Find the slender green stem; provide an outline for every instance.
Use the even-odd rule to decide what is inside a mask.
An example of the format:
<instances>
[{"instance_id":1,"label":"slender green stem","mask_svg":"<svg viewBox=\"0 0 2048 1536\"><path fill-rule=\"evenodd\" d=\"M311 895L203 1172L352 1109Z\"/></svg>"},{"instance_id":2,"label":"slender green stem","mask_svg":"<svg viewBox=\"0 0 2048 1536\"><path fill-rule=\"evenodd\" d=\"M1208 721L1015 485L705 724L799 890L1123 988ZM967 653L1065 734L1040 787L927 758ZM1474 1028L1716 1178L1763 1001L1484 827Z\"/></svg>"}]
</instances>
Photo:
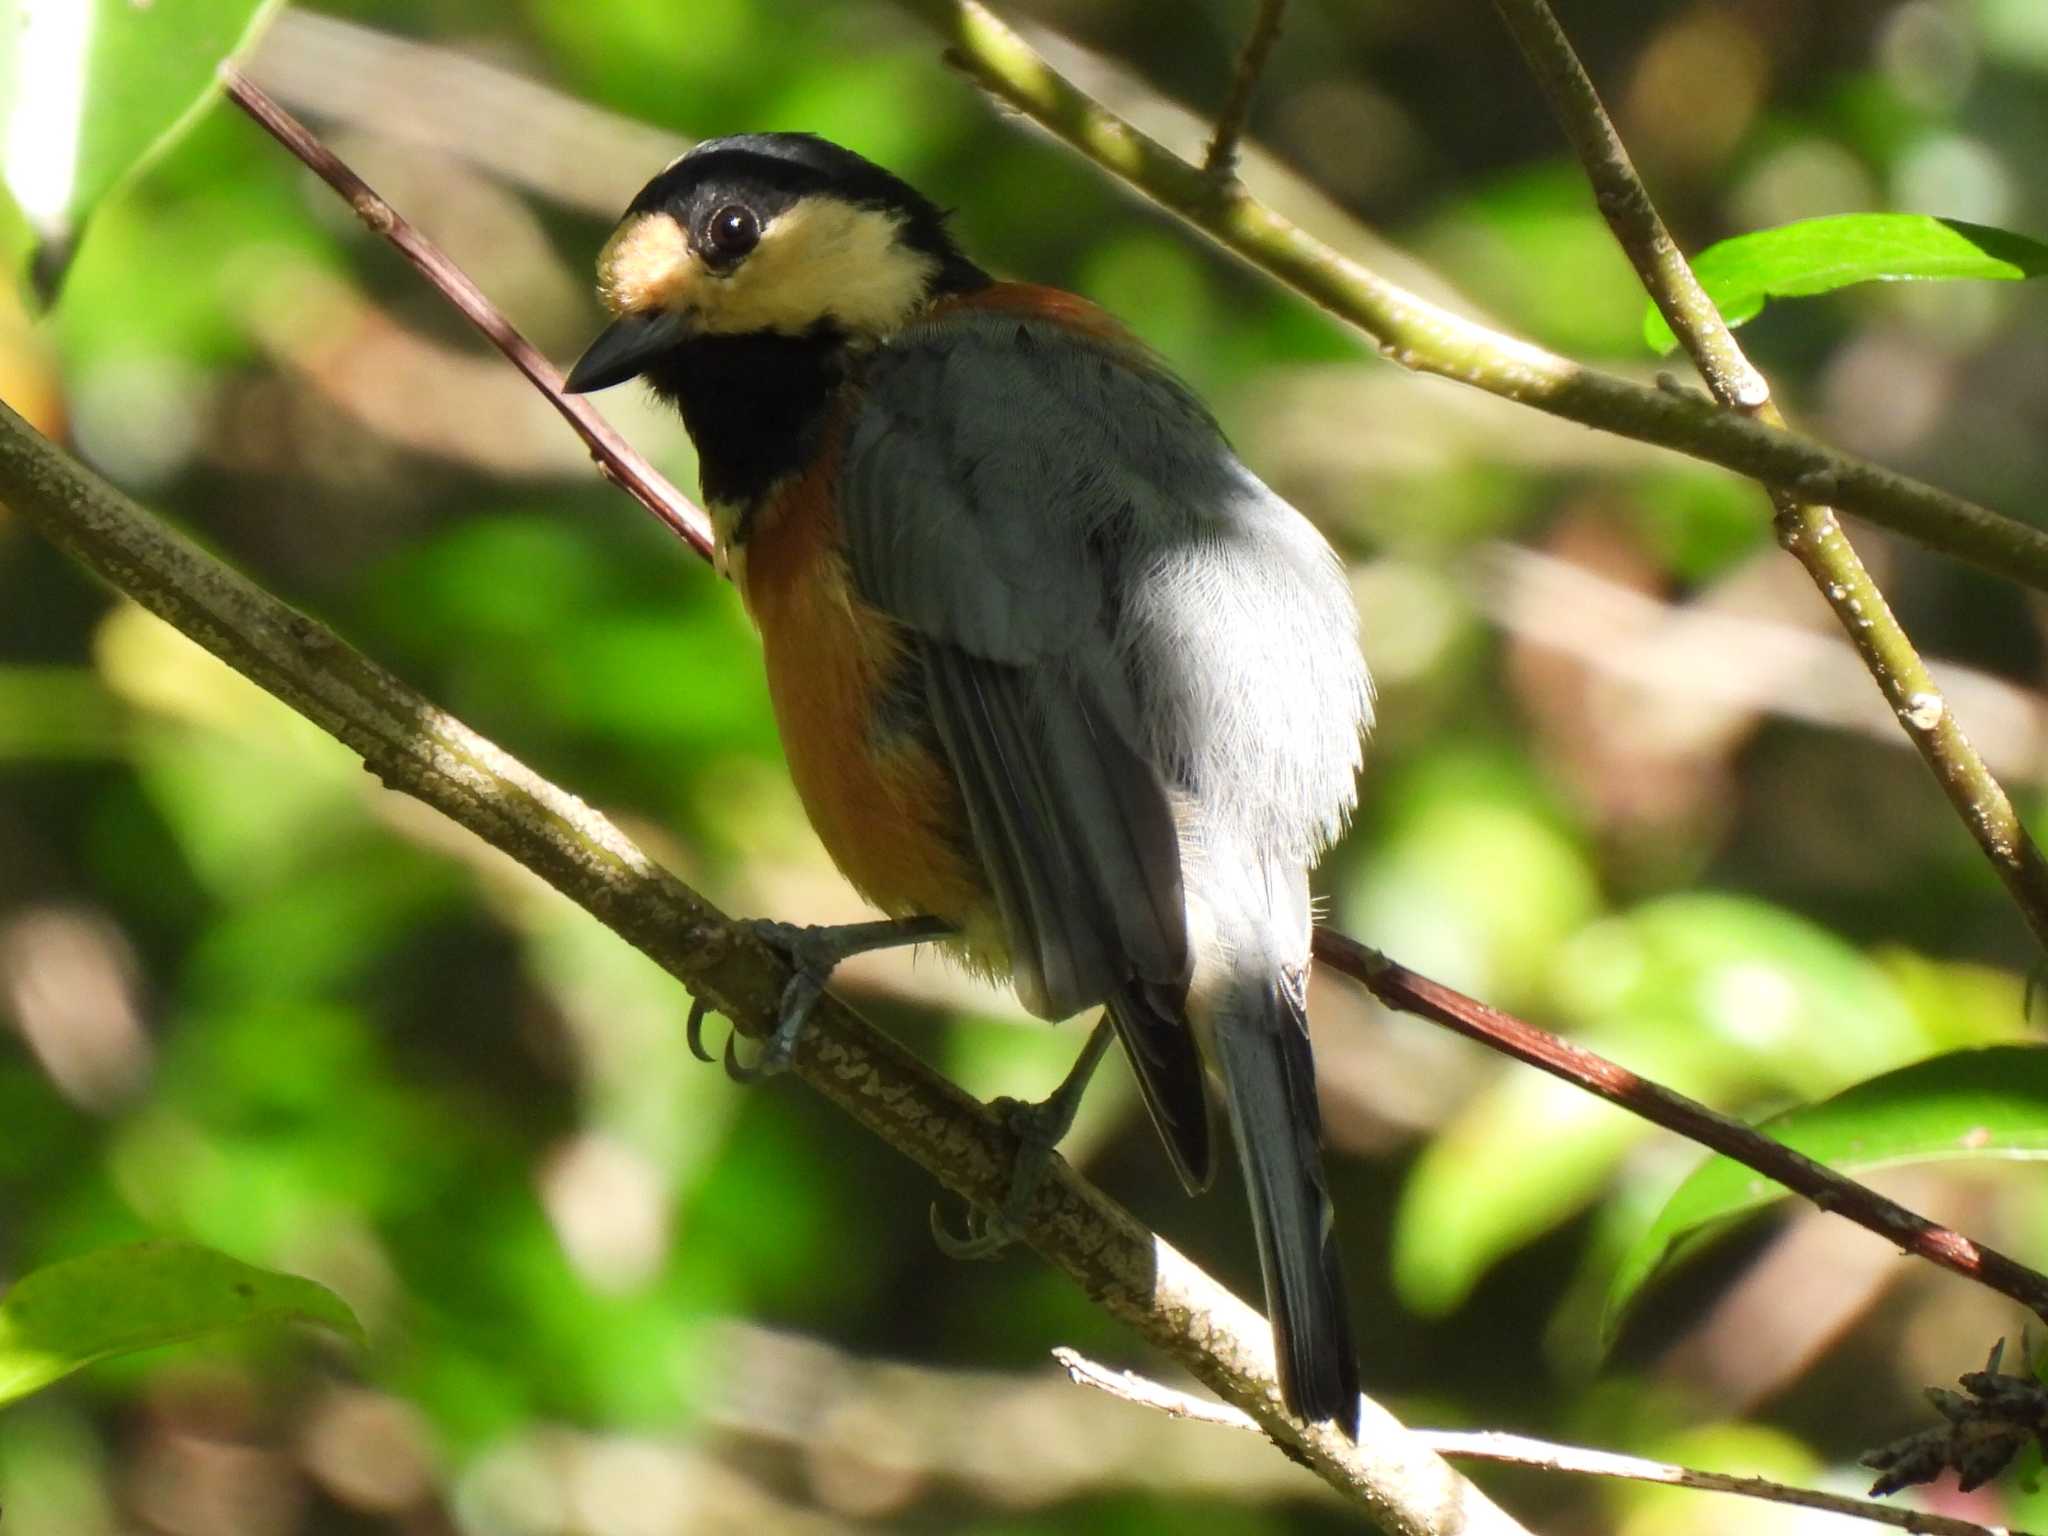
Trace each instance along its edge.
<instances>
[{"instance_id":1,"label":"slender green stem","mask_svg":"<svg viewBox=\"0 0 2048 1536\"><path fill-rule=\"evenodd\" d=\"M1046 128L1098 166L1143 193L1250 263L1366 333L1386 357L1414 370L1450 378L1563 418L1686 454L1809 499L1829 501L1858 516L2015 581L2048 591L2048 533L1912 479L1698 399L1603 374L1463 318L1397 286L1313 238L1232 184L1221 184L1105 109L1066 79L978 0L898 0L948 40L952 60L998 99Z\"/></svg>"},{"instance_id":2,"label":"slender green stem","mask_svg":"<svg viewBox=\"0 0 2048 1536\"><path fill-rule=\"evenodd\" d=\"M1940 785L2044 947L2048 947L2048 866L2005 792L1955 719L1931 674L1824 499L1772 486L1778 540L1806 569ZM1602 213L1649 293L1721 405L1779 431L1786 425L1761 374L1752 366L1661 219L1591 80L1547 0L1494 0L1495 8L1513 33L1582 163Z\"/></svg>"},{"instance_id":3,"label":"slender green stem","mask_svg":"<svg viewBox=\"0 0 2048 1536\"><path fill-rule=\"evenodd\" d=\"M1495 0L1496 10L1515 37L1559 121L1578 154L1593 189L1597 205L1653 301L1696 364L1720 404L1749 413L1759 412L1769 400L1768 384L1750 364L1669 233L1596 90L1550 7L1542 0Z\"/></svg>"},{"instance_id":4,"label":"slender green stem","mask_svg":"<svg viewBox=\"0 0 2048 1536\"><path fill-rule=\"evenodd\" d=\"M1227 181L1235 175L1238 147L1246 129L1257 85L1281 31L1287 0L1259 0L1254 21L1234 64L1231 88L1221 112L1203 165L1204 174L1218 181Z\"/></svg>"}]
</instances>

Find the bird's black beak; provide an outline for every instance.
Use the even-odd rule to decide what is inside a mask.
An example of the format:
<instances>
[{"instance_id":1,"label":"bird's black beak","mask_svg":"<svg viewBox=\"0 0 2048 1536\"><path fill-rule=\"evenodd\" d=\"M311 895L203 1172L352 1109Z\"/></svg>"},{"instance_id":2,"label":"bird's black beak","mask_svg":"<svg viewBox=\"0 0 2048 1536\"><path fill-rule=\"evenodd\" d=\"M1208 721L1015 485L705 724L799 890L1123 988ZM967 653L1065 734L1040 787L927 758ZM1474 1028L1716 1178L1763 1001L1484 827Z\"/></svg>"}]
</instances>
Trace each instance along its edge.
<instances>
[{"instance_id":1,"label":"bird's black beak","mask_svg":"<svg viewBox=\"0 0 2048 1536\"><path fill-rule=\"evenodd\" d=\"M639 376L658 356L683 341L687 329L684 317L669 310L625 314L602 331L571 369L563 388L569 393L583 393L607 388Z\"/></svg>"}]
</instances>

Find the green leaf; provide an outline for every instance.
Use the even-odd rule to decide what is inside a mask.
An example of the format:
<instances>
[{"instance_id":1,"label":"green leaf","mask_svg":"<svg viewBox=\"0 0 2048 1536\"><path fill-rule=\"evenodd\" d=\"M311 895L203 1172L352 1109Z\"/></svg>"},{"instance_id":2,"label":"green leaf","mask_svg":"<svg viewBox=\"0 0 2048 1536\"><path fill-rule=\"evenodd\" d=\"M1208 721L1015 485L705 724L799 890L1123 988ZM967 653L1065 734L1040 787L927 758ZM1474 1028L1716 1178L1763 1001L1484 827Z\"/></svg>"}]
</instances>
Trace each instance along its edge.
<instances>
[{"instance_id":1,"label":"green leaf","mask_svg":"<svg viewBox=\"0 0 2048 1536\"><path fill-rule=\"evenodd\" d=\"M26 223L33 245L32 278L45 301L54 296L90 212L116 188L168 148L219 92L220 64L249 47L282 0L17 0L0 0L0 160L0 176Z\"/></svg>"},{"instance_id":2,"label":"green leaf","mask_svg":"<svg viewBox=\"0 0 2048 1536\"><path fill-rule=\"evenodd\" d=\"M183 1242L155 1240L96 1252L48 1266L24 1277L0 1301L0 1404L19 1399L95 1361L261 1322L298 1321L324 1325L360 1347L365 1341L361 1326L345 1303L325 1288L309 1280L250 1266L216 1251Z\"/></svg>"},{"instance_id":3,"label":"green leaf","mask_svg":"<svg viewBox=\"0 0 2048 1536\"><path fill-rule=\"evenodd\" d=\"M1818 1103L1794 1109L1764 1121L1759 1128L1801 1153L1849 1175L1903 1164L1964 1159L2048 1160L2048 1046L2003 1045L1936 1056L1862 1082ZM1603 1339L1610 1344L1633 1297L1678 1257L1740 1217L1789 1195L1785 1188L1727 1157L1709 1159L1682 1184L1624 1258L1610 1288L1603 1323Z\"/></svg>"},{"instance_id":4,"label":"green leaf","mask_svg":"<svg viewBox=\"0 0 2048 1536\"><path fill-rule=\"evenodd\" d=\"M1864 282L1953 279L2020 280L2048 274L2048 244L2011 232L1956 220L1916 214L1868 213L1813 218L1720 241L1700 253L1692 266L1729 325L1738 326L1762 311L1768 298L1810 296ZM1655 306L1648 306L1643 323L1644 341L1660 355L1672 351L1677 341Z\"/></svg>"}]
</instances>

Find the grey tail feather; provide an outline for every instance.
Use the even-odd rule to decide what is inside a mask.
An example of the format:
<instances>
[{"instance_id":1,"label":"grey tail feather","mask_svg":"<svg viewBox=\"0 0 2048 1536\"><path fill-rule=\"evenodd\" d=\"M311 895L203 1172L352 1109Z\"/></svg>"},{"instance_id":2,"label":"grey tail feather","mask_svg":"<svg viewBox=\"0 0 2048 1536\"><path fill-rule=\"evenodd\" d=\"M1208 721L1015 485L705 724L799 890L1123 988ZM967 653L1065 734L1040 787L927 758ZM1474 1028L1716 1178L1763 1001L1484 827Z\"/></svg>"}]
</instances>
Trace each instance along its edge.
<instances>
[{"instance_id":1,"label":"grey tail feather","mask_svg":"<svg viewBox=\"0 0 2048 1536\"><path fill-rule=\"evenodd\" d=\"M1297 975L1275 975L1264 988L1252 981L1216 1023L1217 1048L1233 1111L1232 1118L1258 1242L1283 1400L1291 1410L1309 1421L1333 1420L1354 1441L1357 1436L1361 1388L1356 1344L1320 1156L1320 1125L1305 1007Z\"/></svg>"}]
</instances>

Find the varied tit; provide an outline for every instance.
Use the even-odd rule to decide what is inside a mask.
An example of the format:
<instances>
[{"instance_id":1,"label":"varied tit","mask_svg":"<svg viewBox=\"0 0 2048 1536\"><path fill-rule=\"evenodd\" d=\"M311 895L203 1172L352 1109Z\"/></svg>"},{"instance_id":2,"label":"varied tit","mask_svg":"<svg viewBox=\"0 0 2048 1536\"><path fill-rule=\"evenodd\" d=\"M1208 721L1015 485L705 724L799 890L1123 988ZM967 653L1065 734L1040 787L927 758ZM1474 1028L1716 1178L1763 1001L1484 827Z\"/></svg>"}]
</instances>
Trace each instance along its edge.
<instances>
[{"instance_id":1,"label":"varied tit","mask_svg":"<svg viewBox=\"0 0 2048 1536\"><path fill-rule=\"evenodd\" d=\"M572 370L570 390L597 390L638 376L678 407L697 448L722 559L760 630L773 704L792 777L816 831L846 877L894 922L778 932L800 963L766 1064L785 1065L824 974L849 952L936 937L974 969L1008 979L1026 1009L1051 1021L1103 1004L1181 1179L1195 1192L1212 1181L1219 1110L1227 1112L1250 1195L1285 1405L1356 1435L1359 1371L1325 1182L1305 998L1312 926L1308 871L1352 809L1371 692L1343 570L1312 526L1239 462L1202 404L1115 319L1074 294L994 280L959 251L935 205L872 162L814 136L764 133L705 141L644 187L600 256L600 294L615 318ZM1108 1031L1102 1027L1061 1101L1068 1110Z\"/></svg>"}]
</instances>

